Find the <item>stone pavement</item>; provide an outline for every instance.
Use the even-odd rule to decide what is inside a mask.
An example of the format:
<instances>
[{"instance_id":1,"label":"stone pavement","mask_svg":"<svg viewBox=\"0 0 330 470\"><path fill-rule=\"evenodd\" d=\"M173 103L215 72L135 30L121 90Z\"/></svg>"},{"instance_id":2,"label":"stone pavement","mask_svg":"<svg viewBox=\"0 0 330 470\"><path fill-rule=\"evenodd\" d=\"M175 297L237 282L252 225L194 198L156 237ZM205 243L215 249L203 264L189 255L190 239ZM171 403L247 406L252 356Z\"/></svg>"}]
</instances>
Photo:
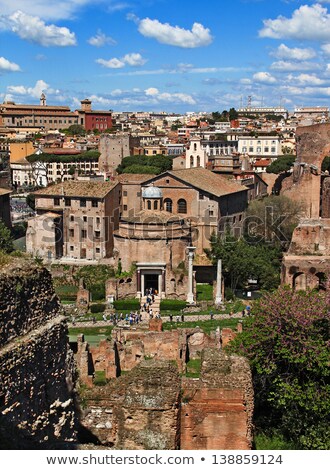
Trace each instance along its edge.
<instances>
[{"instance_id":1,"label":"stone pavement","mask_svg":"<svg viewBox=\"0 0 330 470\"><path fill-rule=\"evenodd\" d=\"M101 320L95 322L91 321L79 321L77 320L73 325L72 321L68 322L68 328L81 327L100 327L113 326L113 323L109 320L105 321ZM200 322L206 321L211 319L209 315L197 315L199 314L191 315L184 315L184 322L181 321L181 313L177 314L179 315L173 314L173 323L179 323L183 324L186 322ZM212 319L217 320L234 318L238 319L242 318L242 312L238 312L231 315L229 314L214 314ZM124 320L118 322L116 326L130 327L129 323ZM138 324L133 324L131 328L141 325L147 325L149 320L144 320ZM162 316L161 318L163 322L169 322L170 320L169 316ZM179 321L177 321L177 317L179 317Z\"/></svg>"}]
</instances>

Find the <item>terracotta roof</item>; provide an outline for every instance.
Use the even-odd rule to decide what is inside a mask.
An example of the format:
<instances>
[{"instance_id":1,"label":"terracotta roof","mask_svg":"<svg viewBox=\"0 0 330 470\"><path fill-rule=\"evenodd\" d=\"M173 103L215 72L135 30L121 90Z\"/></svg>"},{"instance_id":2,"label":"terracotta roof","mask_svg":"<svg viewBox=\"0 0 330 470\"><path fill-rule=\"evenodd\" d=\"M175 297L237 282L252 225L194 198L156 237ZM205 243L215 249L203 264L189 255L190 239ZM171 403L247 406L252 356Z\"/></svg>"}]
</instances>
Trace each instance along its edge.
<instances>
[{"instance_id":1,"label":"terracotta roof","mask_svg":"<svg viewBox=\"0 0 330 470\"><path fill-rule=\"evenodd\" d=\"M63 196L76 197L99 198L104 198L109 192L112 189L117 185L116 181L103 182L67 181L56 185L52 185L37 191L34 194L37 196Z\"/></svg>"},{"instance_id":2,"label":"terracotta roof","mask_svg":"<svg viewBox=\"0 0 330 470\"><path fill-rule=\"evenodd\" d=\"M2 188L0 188L0 196L7 195L5 194L10 194L12 191L8 189Z\"/></svg>"},{"instance_id":3,"label":"terracotta roof","mask_svg":"<svg viewBox=\"0 0 330 470\"><path fill-rule=\"evenodd\" d=\"M200 167L201 168L196 168L168 171L167 173L195 187L218 197L233 193L247 190L247 188L233 180L229 180L223 176L214 173L204 168Z\"/></svg>"},{"instance_id":4,"label":"terracotta roof","mask_svg":"<svg viewBox=\"0 0 330 470\"><path fill-rule=\"evenodd\" d=\"M116 176L115 180L119 181L121 183L141 183L148 180L154 176L155 175L147 174L131 174L127 173L125 174L121 174L117 176Z\"/></svg>"},{"instance_id":5,"label":"terracotta roof","mask_svg":"<svg viewBox=\"0 0 330 470\"><path fill-rule=\"evenodd\" d=\"M253 164L254 167L259 167L268 166L271 162L271 160L267 159L262 159L258 161Z\"/></svg>"}]
</instances>

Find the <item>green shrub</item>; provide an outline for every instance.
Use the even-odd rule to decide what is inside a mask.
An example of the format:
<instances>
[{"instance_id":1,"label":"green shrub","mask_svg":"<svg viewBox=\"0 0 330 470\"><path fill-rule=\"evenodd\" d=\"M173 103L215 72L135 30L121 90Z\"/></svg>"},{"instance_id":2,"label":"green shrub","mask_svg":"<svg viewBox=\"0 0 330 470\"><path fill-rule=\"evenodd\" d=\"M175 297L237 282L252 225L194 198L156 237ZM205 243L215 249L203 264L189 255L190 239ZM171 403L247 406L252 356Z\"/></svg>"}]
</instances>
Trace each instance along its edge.
<instances>
[{"instance_id":1,"label":"green shrub","mask_svg":"<svg viewBox=\"0 0 330 470\"><path fill-rule=\"evenodd\" d=\"M202 300L206 301L209 300L213 300L213 286L209 284L197 284L196 289L197 302L198 301Z\"/></svg>"},{"instance_id":2,"label":"green shrub","mask_svg":"<svg viewBox=\"0 0 330 470\"><path fill-rule=\"evenodd\" d=\"M55 291L59 298L63 301L75 301L77 296L78 289L77 286L71 285L61 285L55 287Z\"/></svg>"},{"instance_id":3,"label":"green shrub","mask_svg":"<svg viewBox=\"0 0 330 470\"><path fill-rule=\"evenodd\" d=\"M101 313L105 311L106 307L106 305L101 303L102 304L92 304L90 307L91 314L92 313Z\"/></svg>"},{"instance_id":4,"label":"green shrub","mask_svg":"<svg viewBox=\"0 0 330 470\"><path fill-rule=\"evenodd\" d=\"M186 307L186 302L181 300L175 300L169 299L167 300L162 300L160 304L160 311L166 311L164 310L173 311L180 311L184 308Z\"/></svg>"},{"instance_id":5,"label":"green shrub","mask_svg":"<svg viewBox=\"0 0 330 470\"><path fill-rule=\"evenodd\" d=\"M114 301L114 307L115 309L120 311L121 310L133 311L141 309L140 308L140 303L138 299L129 299L125 300L118 300Z\"/></svg>"}]
</instances>

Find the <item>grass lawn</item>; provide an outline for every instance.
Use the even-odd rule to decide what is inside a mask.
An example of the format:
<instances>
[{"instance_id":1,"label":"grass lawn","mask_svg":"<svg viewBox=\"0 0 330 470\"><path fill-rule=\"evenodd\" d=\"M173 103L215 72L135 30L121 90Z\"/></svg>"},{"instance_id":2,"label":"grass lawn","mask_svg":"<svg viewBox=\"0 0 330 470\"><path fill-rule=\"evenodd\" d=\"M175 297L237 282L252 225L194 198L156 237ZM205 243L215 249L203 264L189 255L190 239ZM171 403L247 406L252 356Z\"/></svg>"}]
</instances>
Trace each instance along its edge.
<instances>
[{"instance_id":1,"label":"grass lawn","mask_svg":"<svg viewBox=\"0 0 330 470\"><path fill-rule=\"evenodd\" d=\"M191 359L187 362L186 367L187 367L185 376L191 378L199 378L200 374L201 366L201 359L199 358L197 359Z\"/></svg>"},{"instance_id":2,"label":"grass lawn","mask_svg":"<svg viewBox=\"0 0 330 470\"><path fill-rule=\"evenodd\" d=\"M171 330L179 328L194 328L198 326L202 329L205 333L210 334L211 331L215 331L218 326L221 328L231 328L235 329L239 320L234 318L232 319L211 320L201 321L195 321L191 322L187 321L181 322L175 322L177 321L163 323L163 330Z\"/></svg>"},{"instance_id":3,"label":"grass lawn","mask_svg":"<svg viewBox=\"0 0 330 470\"><path fill-rule=\"evenodd\" d=\"M197 284L196 289L196 293L197 301L206 301L213 300L213 286L209 284Z\"/></svg>"},{"instance_id":4,"label":"grass lawn","mask_svg":"<svg viewBox=\"0 0 330 470\"><path fill-rule=\"evenodd\" d=\"M110 339L113 326L107 326L105 327L80 327L69 328L69 340L72 342L76 341L79 334L84 334L85 340L90 344L99 344L100 340L108 338Z\"/></svg>"}]
</instances>

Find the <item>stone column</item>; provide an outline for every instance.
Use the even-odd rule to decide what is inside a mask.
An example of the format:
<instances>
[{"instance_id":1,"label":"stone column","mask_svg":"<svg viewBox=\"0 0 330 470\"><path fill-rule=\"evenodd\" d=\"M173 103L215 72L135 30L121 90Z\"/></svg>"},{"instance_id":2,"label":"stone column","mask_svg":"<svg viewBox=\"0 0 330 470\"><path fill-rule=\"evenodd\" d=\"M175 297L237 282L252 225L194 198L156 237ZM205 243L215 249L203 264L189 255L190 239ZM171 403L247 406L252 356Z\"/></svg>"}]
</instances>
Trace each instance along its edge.
<instances>
[{"instance_id":1,"label":"stone column","mask_svg":"<svg viewBox=\"0 0 330 470\"><path fill-rule=\"evenodd\" d=\"M166 273L164 268L162 271L162 293L161 297L164 298L165 298L166 290L166 281L165 277Z\"/></svg>"},{"instance_id":2,"label":"stone column","mask_svg":"<svg viewBox=\"0 0 330 470\"><path fill-rule=\"evenodd\" d=\"M141 299L141 272L139 268L137 271L137 298Z\"/></svg>"},{"instance_id":3,"label":"stone column","mask_svg":"<svg viewBox=\"0 0 330 470\"><path fill-rule=\"evenodd\" d=\"M187 303L191 304L195 303L194 299L193 288L193 265L194 253L196 249L196 247L187 247L188 253L188 284Z\"/></svg>"},{"instance_id":4,"label":"stone column","mask_svg":"<svg viewBox=\"0 0 330 470\"><path fill-rule=\"evenodd\" d=\"M145 277L143 273L141 273L141 292L142 298L145 294Z\"/></svg>"},{"instance_id":5,"label":"stone column","mask_svg":"<svg viewBox=\"0 0 330 470\"><path fill-rule=\"evenodd\" d=\"M215 305L218 306L222 304L222 263L221 259L218 259L217 266L217 275L216 290Z\"/></svg>"}]
</instances>

